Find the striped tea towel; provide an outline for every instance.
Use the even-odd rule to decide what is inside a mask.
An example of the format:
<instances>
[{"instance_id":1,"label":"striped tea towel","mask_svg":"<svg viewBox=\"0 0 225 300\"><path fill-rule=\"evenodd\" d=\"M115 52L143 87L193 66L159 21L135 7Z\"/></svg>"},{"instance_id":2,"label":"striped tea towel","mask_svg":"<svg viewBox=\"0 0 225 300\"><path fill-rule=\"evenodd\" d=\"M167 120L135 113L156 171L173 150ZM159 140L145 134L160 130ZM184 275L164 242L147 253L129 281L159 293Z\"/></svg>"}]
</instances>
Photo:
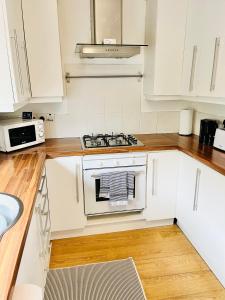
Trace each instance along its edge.
<instances>
[{"instance_id":1,"label":"striped tea towel","mask_svg":"<svg viewBox=\"0 0 225 300\"><path fill-rule=\"evenodd\" d=\"M131 172L127 172L127 180L128 196L128 200L133 200L134 198L135 182L135 172L129 171Z\"/></svg>"},{"instance_id":2,"label":"striped tea towel","mask_svg":"<svg viewBox=\"0 0 225 300\"><path fill-rule=\"evenodd\" d=\"M115 173L111 173L110 178L110 192L109 190L110 198L110 205L115 206L128 205L128 191L127 172L113 172Z\"/></svg>"},{"instance_id":3,"label":"striped tea towel","mask_svg":"<svg viewBox=\"0 0 225 300\"><path fill-rule=\"evenodd\" d=\"M132 200L134 199L135 177L135 172L129 172L123 171L125 172L115 172L105 173L100 175L100 186L99 197L104 198L109 198L110 200L110 205L113 206L117 206L128 205L128 200Z\"/></svg>"},{"instance_id":4,"label":"striped tea towel","mask_svg":"<svg viewBox=\"0 0 225 300\"><path fill-rule=\"evenodd\" d=\"M99 197L102 198L110 198L109 192L110 190L110 179L111 173L105 173L100 175L100 186Z\"/></svg>"}]
</instances>

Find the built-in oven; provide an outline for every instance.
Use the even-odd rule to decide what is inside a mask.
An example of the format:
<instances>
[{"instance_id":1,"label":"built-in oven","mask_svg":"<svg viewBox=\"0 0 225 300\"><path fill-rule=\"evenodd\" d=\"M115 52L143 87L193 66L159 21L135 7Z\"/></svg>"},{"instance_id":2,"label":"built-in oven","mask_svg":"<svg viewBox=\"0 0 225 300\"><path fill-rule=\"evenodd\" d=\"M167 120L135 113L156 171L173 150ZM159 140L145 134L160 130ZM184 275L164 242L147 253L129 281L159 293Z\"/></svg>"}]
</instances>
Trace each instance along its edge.
<instances>
[{"instance_id":1,"label":"built-in oven","mask_svg":"<svg viewBox=\"0 0 225 300\"><path fill-rule=\"evenodd\" d=\"M85 203L85 215L90 216L108 214L133 212L136 211L142 211L146 205L146 164L147 158L145 153L129 153L125 154L92 155L84 157L83 162L84 195ZM110 197L101 197L100 190L100 182L102 174L110 174L118 172L130 172L134 174L133 191L133 195L132 200L127 201L125 205L112 205Z\"/></svg>"}]
</instances>

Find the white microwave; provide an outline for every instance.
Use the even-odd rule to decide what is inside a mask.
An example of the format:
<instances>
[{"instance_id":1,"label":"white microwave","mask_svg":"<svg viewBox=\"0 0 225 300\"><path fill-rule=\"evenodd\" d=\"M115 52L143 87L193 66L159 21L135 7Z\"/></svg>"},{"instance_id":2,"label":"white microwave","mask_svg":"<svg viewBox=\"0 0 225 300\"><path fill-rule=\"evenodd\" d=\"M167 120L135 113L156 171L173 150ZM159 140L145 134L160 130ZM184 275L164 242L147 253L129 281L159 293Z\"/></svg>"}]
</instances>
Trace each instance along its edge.
<instances>
[{"instance_id":1,"label":"white microwave","mask_svg":"<svg viewBox=\"0 0 225 300\"><path fill-rule=\"evenodd\" d=\"M31 146L41 143L45 142L44 124L42 120L33 120L11 119L6 120L0 120L0 151L5 152L9 152Z\"/></svg>"}]
</instances>

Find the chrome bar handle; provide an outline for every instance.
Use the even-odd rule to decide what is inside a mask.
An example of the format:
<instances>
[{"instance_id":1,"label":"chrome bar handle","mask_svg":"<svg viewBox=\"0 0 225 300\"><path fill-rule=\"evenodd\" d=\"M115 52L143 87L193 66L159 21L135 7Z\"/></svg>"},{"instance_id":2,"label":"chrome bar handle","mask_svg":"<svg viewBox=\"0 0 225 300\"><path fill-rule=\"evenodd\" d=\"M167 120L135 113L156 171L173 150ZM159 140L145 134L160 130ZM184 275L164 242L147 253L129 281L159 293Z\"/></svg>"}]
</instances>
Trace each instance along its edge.
<instances>
[{"instance_id":1,"label":"chrome bar handle","mask_svg":"<svg viewBox=\"0 0 225 300\"><path fill-rule=\"evenodd\" d=\"M41 215L45 216L49 214L49 207L47 207L47 212L46 209L46 205L48 201L48 197L47 193L43 196L44 200L44 203L40 213L41 213Z\"/></svg>"},{"instance_id":2,"label":"chrome bar handle","mask_svg":"<svg viewBox=\"0 0 225 300\"><path fill-rule=\"evenodd\" d=\"M156 190L155 185L156 181L155 183L156 169L156 160L154 159L152 159L152 196L155 196L156 194Z\"/></svg>"},{"instance_id":3,"label":"chrome bar handle","mask_svg":"<svg viewBox=\"0 0 225 300\"><path fill-rule=\"evenodd\" d=\"M49 227L47 230L48 221L50 221L50 219L49 214L47 214L45 222L44 229L42 231L43 236L45 236L45 234L50 232L51 231L51 227L49 223Z\"/></svg>"},{"instance_id":4,"label":"chrome bar handle","mask_svg":"<svg viewBox=\"0 0 225 300\"><path fill-rule=\"evenodd\" d=\"M189 90L190 92L193 91L194 87L195 72L197 59L197 49L198 51L197 45L194 45L193 50L192 62L191 69L190 79L189 86Z\"/></svg>"},{"instance_id":5,"label":"chrome bar handle","mask_svg":"<svg viewBox=\"0 0 225 300\"><path fill-rule=\"evenodd\" d=\"M18 41L17 32L15 28L13 31L14 32L14 36L11 38L13 38L15 42L15 46L16 52L17 62L19 77L21 92L22 95L24 95L24 91L23 82L22 72L20 58L19 48Z\"/></svg>"},{"instance_id":6,"label":"chrome bar handle","mask_svg":"<svg viewBox=\"0 0 225 300\"><path fill-rule=\"evenodd\" d=\"M197 211L198 209L198 201L199 187L200 179L201 171L198 167L196 173L195 187L194 198L193 208L193 211Z\"/></svg>"},{"instance_id":7,"label":"chrome bar handle","mask_svg":"<svg viewBox=\"0 0 225 300\"><path fill-rule=\"evenodd\" d=\"M216 79L218 64L219 53L220 43L220 39L218 36L215 40L214 56L213 61L212 73L211 77L210 92L214 91L216 86Z\"/></svg>"},{"instance_id":8,"label":"chrome bar handle","mask_svg":"<svg viewBox=\"0 0 225 300\"><path fill-rule=\"evenodd\" d=\"M76 167L76 199L78 204L80 202L79 195L79 184L80 170L79 164L77 164Z\"/></svg>"}]
</instances>

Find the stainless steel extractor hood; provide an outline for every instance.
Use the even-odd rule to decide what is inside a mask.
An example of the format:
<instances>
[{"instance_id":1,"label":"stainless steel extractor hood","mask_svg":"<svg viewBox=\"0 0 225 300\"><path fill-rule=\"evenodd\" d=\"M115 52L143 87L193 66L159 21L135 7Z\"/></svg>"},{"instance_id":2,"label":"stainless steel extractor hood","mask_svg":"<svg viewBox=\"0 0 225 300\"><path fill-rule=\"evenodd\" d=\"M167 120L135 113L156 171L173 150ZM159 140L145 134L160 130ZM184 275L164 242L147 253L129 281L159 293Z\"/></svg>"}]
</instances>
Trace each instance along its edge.
<instances>
[{"instance_id":1,"label":"stainless steel extractor hood","mask_svg":"<svg viewBox=\"0 0 225 300\"><path fill-rule=\"evenodd\" d=\"M123 44L122 28L123 28L122 18L123 12L123 0L91 0L91 23L92 39L91 44L78 43L76 48L76 52L79 52L81 58L128 58L138 54L140 54L140 47L145 45L127 45Z\"/></svg>"}]
</instances>

